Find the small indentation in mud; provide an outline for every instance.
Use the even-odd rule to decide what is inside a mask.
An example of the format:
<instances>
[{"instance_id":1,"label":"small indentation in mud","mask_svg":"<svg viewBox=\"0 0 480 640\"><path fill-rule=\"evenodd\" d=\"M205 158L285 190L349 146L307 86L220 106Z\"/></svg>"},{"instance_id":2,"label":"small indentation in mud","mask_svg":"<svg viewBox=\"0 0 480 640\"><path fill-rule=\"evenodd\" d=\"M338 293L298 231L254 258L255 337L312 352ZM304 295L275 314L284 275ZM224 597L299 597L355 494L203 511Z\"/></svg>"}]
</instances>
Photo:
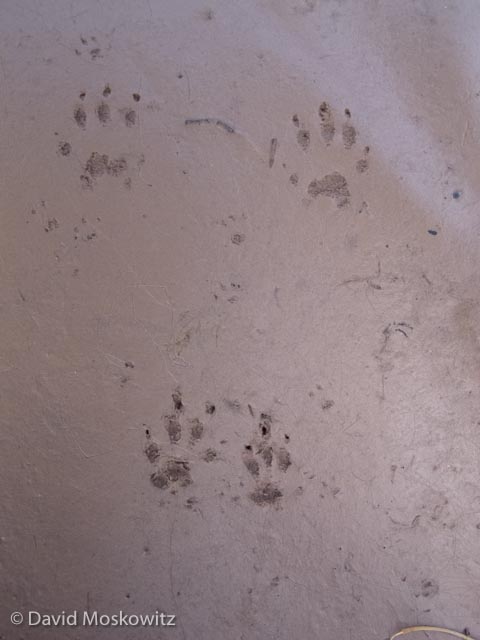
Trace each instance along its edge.
<instances>
[{"instance_id":1,"label":"small indentation in mud","mask_svg":"<svg viewBox=\"0 0 480 640\"><path fill-rule=\"evenodd\" d=\"M439 593L439 585L435 580L431 579L421 581L421 595L426 598L432 597Z\"/></svg>"},{"instance_id":2,"label":"small indentation in mud","mask_svg":"<svg viewBox=\"0 0 480 640\"><path fill-rule=\"evenodd\" d=\"M85 166L85 170L88 174L94 178L99 177L105 174L107 170L108 166L109 159L107 155L93 152L87 162Z\"/></svg>"},{"instance_id":3,"label":"small indentation in mud","mask_svg":"<svg viewBox=\"0 0 480 640\"><path fill-rule=\"evenodd\" d=\"M136 93L133 93L132 95L133 99L135 102L139 102L141 98L140 94Z\"/></svg>"},{"instance_id":4,"label":"small indentation in mud","mask_svg":"<svg viewBox=\"0 0 480 640\"><path fill-rule=\"evenodd\" d=\"M110 85L106 84L104 89L102 93L102 94L105 98L109 96L110 95L112 91Z\"/></svg>"},{"instance_id":5,"label":"small indentation in mud","mask_svg":"<svg viewBox=\"0 0 480 640\"><path fill-rule=\"evenodd\" d=\"M96 47L92 49L91 48L90 53L91 59L94 60L99 59L97 58L102 57L101 54L101 49L97 47Z\"/></svg>"},{"instance_id":6,"label":"small indentation in mud","mask_svg":"<svg viewBox=\"0 0 480 640\"><path fill-rule=\"evenodd\" d=\"M110 112L110 108L108 104L104 102L102 102L97 106L96 110L97 116L99 121L103 124L105 124L109 122L111 117Z\"/></svg>"},{"instance_id":7,"label":"small indentation in mud","mask_svg":"<svg viewBox=\"0 0 480 640\"><path fill-rule=\"evenodd\" d=\"M295 127L296 126L298 128L300 126L299 119L297 114L294 114L292 117L292 121Z\"/></svg>"},{"instance_id":8,"label":"small indentation in mud","mask_svg":"<svg viewBox=\"0 0 480 640\"><path fill-rule=\"evenodd\" d=\"M270 437L271 433L272 419L271 415L265 413L261 413L259 427L262 437L266 439Z\"/></svg>"},{"instance_id":9,"label":"small indentation in mud","mask_svg":"<svg viewBox=\"0 0 480 640\"><path fill-rule=\"evenodd\" d=\"M124 363L126 368L130 368L133 369L134 367L134 363L130 361L125 361L125 363Z\"/></svg>"},{"instance_id":10,"label":"small indentation in mud","mask_svg":"<svg viewBox=\"0 0 480 640\"><path fill-rule=\"evenodd\" d=\"M269 482L265 482L258 486L254 491L249 494L250 499L259 506L264 506L273 505L277 504L280 499L283 495L282 491L274 484Z\"/></svg>"},{"instance_id":11,"label":"small indentation in mud","mask_svg":"<svg viewBox=\"0 0 480 640\"><path fill-rule=\"evenodd\" d=\"M83 91L79 94L79 98L83 101L84 100L86 96L86 93L87 92Z\"/></svg>"},{"instance_id":12,"label":"small indentation in mud","mask_svg":"<svg viewBox=\"0 0 480 640\"><path fill-rule=\"evenodd\" d=\"M438 231L437 231L433 229L429 229L428 232L430 235L435 236L438 234Z\"/></svg>"},{"instance_id":13,"label":"small indentation in mud","mask_svg":"<svg viewBox=\"0 0 480 640\"><path fill-rule=\"evenodd\" d=\"M71 151L71 144L68 142L62 141L64 142L59 142L58 147L58 151L60 155L65 156L65 157L70 155Z\"/></svg>"},{"instance_id":14,"label":"small indentation in mud","mask_svg":"<svg viewBox=\"0 0 480 640\"><path fill-rule=\"evenodd\" d=\"M135 125L136 123L136 114L135 110L131 109L130 109L128 110L127 110L124 117L125 123L127 127L131 127Z\"/></svg>"},{"instance_id":15,"label":"small indentation in mud","mask_svg":"<svg viewBox=\"0 0 480 640\"><path fill-rule=\"evenodd\" d=\"M150 479L152 483L156 488L165 489L168 487L169 483L168 479L166 475L163 471L156 471L151 474Z\"/></svg>"},{"instance_id":16,"label":"small indentation in mud","mask_svg":"<svg viewBox=\"0 0 480 640\"><path fill-rule=\"evenodd\" d=\"M297 141L301 148L305 151L307 151L310 145L310 135L309 131L302 129L297 134Z\"/></svg>"},{"instance_id":17,"label":"small indentation in mud","mask_svg":"<svg viewBox=\"0 0 480 640\"><path fill-rule=\"evenodd\" d=\"M356 169L358 173L365 173L368 169L369 167L368 156L370 149L367 145L364 149L364 157L356 162Z\"/></svg>"},{"instance_id":18,"label":"small indentation in mud","mask_svg":"<svg viewBox=\"0 0 480 640\"><path fill-rule=\"evenodd\" d=\"M47 223L44 229L47 233L56 229L58 229L59 225L59 223L57 219L56 218L52 218L47 220Z\"/></svg>"},{"instance_id":19,"label":"small indentation in mud","mask_svg":"<svg viewBox=\"0 0 480 640\"><path fill-rule=\"evenodd\" d=\"M127 168L127 162L125 158L121 157L120 158L114 159L109 162L107 171L109 175L117 177L123 173Z\"/></svg>"},{"instance_id":20,"label":"small indentation in mud","mask_svg":"<svg viewBox=\"0 0 480 640\"><path fill-rule=\"evenodd\" d=\"M216 460L218 455L217 451L212 448L208 448L204 453L202 457L205 462L212 462Z\"/></svg>"},{"instance_id":21,"label":"small indentation in mud","mask_svg":"<svg viewBox=\"0 0 480 640\"><path fill-rule=\"evenodd\" d=\"M272 466L273 458L273 448L270 446L261 446L259 450L259 452L261 455L267 467L271 467Z\"/></svg>"},{"instance_id":22,"label":"small indentation in mud","mask_svg":"<svg viewBox=\"0 0 480 640\"><path fill-rule=\"evenodd\" d=\"M231 237L232 244L239 245L245 241L245 234L239 233L234 233Z\"/></svg>"},{"instance_id":23,"label":"small indentation in mud","mask_svg":"<svg viewBox=\"0 0 480 640\"><path fill-rule=\"evenodd\" d=\"M93 182L90 176L86 175L81 175L80 178L80 182L83 189L87 189L89 190L93 189Z\"/></svg>"},{"instance_id":24,"label":"small indentation in mud","mask_svg":"<svg viewBox=\"0 0 480 640\"><path fill-rule=\"evenodd\" d=\"M292 173L289 179L289 180L292 185L297 186L299 181L299 177L297 173Z\"/></svg>"},{"instance_id":25,"label":"small indentation in mud","mask_svg":"<svg viewBox=\"0 0 480 640\"><path fill-rule=\"evenodd\" d=\"M455 199L460 199L461 196L461 192L458 190L457 190L452 193L452 198Z\"/></svg>"},{"instance_id":26,"label":"small indentation in mud","mask_svg":"<svg viewBox=\"0 0 480 640\"><path fill-rule=\"evenodd\" d=\"M190 421L190 429L191 441L195 442L201 439L203 435L204 429L203 425L198 418L195 418Z\"/></svg>"},{"instance_id":27,"label":"small indentation in mud","mask_svg":"<svg viewBox=\"0 0 480 640\"><path fill-rule=\"evenodd\" d=\"M154 442L150 442L146 448L145 449L145 454L150 463L154 463L159 459L161 455L161 451L159 446L158 444Z\"/></svg>"},{"instance_id":28,"label":"small indentation in mud","mask_svg":"<svg viewBox=\"0 0 480 640\"><path fill-rule=\"evenodd\" d=\"M322 404L322 408L323 410L327 410L333 407L335 403L334 402L333 400L325 400Z\"/></svg>"},{"instance_id":29,"label":"small indentation in mud","mask_svg":"<svg viewBox=\"0 0 480 640\"><path fill-rule=\"evenodd\" d=\"M258 461L254 458L250 446L250 450L245 447L245 450L242 456L242 460L249 473L254 477L259 477L260 467Z\"/></svg>"},{"instance_id":30,"label":"small indentation in mud","mask_svg":"<svg viewBox=\"0 0 480 640\"><path fill-rule=\"evenodd\" d=\"M182 413L184 410L184 405L182 399L182 395L179 389L176 389L172 395L172 399L174 406L174 410L178 413Z\"/></svg>"},{"instance_id":31,"label":"small indentation in mud","mask_svg":"<svg viewBox=\"0 0 480 640\"><path fill-rule=\"evenodd\" d=\"M278 467L282 472L286 472L291 465L291 457L289 452L284 448L280 448L276 454Z\"/></svg>"},{"instance_id":32,"label":"small indentation in mud","mask_svg":"<svg viewBox=\"0 0 480 640\"><path fill-rule=\"evenodd\" d=\"M324 141L327 145L331 143L334 137L335 133L335 127L333 117L331 110L329 106L326 102L322 102L319 108L319 114L321 122L321 134Z\"/></svg>"},{"instance_id":33,"label":"small indentation in mud","mask_svg":"<svg viewBox=\"0 0 480 640\"><path fill-rule=\"evenodd\" d=\"M169 437L171 443L177 443L181 438L182 433L181 426L176 415L169 415L164 417L164 425Z\"/></svg>"},{"instance_id":34,"label":"small indentation in mud","mask_svg":"<svg viewBox=\"0 0 480 640\"><path fill-rule=\"evenodd\" d=\"M356 165L356 169L358 173L365 173L368 169L368 161L365 159L361 159L357 161Z\"/></svg>"},{"instance_id":35,"label":"small indentation in mud","mask_svg":"<svg viewBox=\"0 0 480 640\"><path fill-rule=\"evenodd\" d=\"M355 144L356 140L356 129L349 123L345 123L342 128L342 136L345 148L349 149Z\"/></svg>"},{"instance_id":36,"label":"small indentation in mud","mask_svg":"<svg viewBox=\"0 0 480 640\"><path fill-rule=\"evenodd\" d=\"M239 401L240 400L235 399L233 400L229 399L225 399L224 401L226 406L233 412L237 413L241 411L241 405Z\"/></svg>"},{"instance_id":37,"label":"small indentation in mud","mask_svg":"<svg viewBox=\"0 0 480 640\"><path fill-rule=\"evenodd\" d=\"M110 160L108 154L100 154L96 152L93 152L85 165L85 173L94 179L102 176L106 174L112 176L117 177L127 170L127 163L126 159L121 157L117 159Z\"/></svg>"},{"instance_id":38,"label":"small indentation in mud","mask_svg":"<svg viewBox=\"0 0 480 640\"><path fill-rule=\"evenodd\" d=\"M86 126L87 117L85 109L81 106L77 106L74 110L74 118L77 124L80 128L84 129Z\"/></svg>"},{"instance_id":39,"label":"small indentation in mud","mask_svg":"<svg viewBox=\"0 0 480 640\"><path fill-rule=\"evenodd\" d=\"M319 195L321 195L335 199L338 207L342 207L348 204L350 196L350 193L347 182L344 176L337 172L334 172L325 176L319 180L313 180L308 186L307 192L311 197L315 198Z\"/></svg>"},{"instance_id":40,"label":"small indentation in mud","mask_svg":"<svg viewBox=\"0 0 480 640\"><path fill-rule=\"evenodd\" d=\"M206 402L205 406L205 410L207 414L212 415L215 413L216 409L216 408L214 404L210 402Z\"/></svg>"},{"instance_id":41,"label":"small indentation in mud","mask_svg":"<svg viewBox=\"0 0 480 640\"><path fill-rule=\"evenodd\" d=\"M190 473L190 469L189 464L185 461L171 459L166 462L164 466L155 472L150 477L151 481L154 486L161 489L166 489L172 483L178 483L178 485L184 487L192 484L192 479Z\"/></svg>"},{"instance_id":42,"label":"small indentation in mud","mask_svg":"<svg viewBox=\"0 0 480 640\"><path fill-rule=\"evenodd\" d=\"M196 497L191 497L186 500L185 507L188 509L192 509L199 501Z\"/></svg>"}]
</instances>

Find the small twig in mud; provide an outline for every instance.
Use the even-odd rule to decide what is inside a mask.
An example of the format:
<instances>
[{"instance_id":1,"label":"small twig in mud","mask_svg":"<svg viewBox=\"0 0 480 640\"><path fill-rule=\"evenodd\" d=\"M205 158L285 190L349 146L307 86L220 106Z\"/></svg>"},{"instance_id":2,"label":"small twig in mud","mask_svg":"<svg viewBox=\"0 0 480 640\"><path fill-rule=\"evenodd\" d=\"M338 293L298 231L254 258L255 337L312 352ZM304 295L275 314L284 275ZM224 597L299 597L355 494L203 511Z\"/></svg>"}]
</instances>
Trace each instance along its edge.
<instances>
[{"instance_id":1,"label":"small twig in mud","mask_svg":"<svg viewBox=\"0 0 480 640\"><path fill-rule=\"evenodd\" d=\"M274 164L276 151L277 150L278 142L277 138L272 138L271 141L270 145L269 162L269 168L272 168Z\"/></svg>"},{"instance_id":2,"label":"small twig in mud","mask_svg":"<svg viewBox=\"0 0 480 640\"><path fill-rule=\"evenodd\" d=\"M222 120L214 118L200 118L196 119L185 119L185 125L193 125L208 124L218 126L224 129L228 133L235 133L234 127Z\"/></svg>"},{"instance_id":3,"label":"small twig in mud","mask_svg":"<svg viewBox=\"0 0 480 640\"><path fill-rule=\"evenodd\" d=\"M405 628L394 634L389 638L392 640L400 636L415 632L434 632L446 634L458 638L466 640L471 640L471 636L452 630L443 627L439 627L423 625L416 626L410 627Z\"/></svg>"}]
</instances>

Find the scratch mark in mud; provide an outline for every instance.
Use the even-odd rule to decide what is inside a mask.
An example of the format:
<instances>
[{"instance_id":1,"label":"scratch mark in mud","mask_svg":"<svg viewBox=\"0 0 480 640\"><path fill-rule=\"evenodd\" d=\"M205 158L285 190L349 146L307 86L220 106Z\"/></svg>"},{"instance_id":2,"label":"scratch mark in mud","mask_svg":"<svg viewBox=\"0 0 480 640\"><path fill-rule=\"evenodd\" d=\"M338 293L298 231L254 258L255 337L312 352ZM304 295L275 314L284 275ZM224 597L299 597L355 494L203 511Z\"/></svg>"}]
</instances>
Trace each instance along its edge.
<instances>
[{"instance_id":1,"label":"scratch mark in mud","mask_svg":"<svg viewBox=\"0 0 480 640\"><path fill-rule=\"evenodd\" d=\"M271 141L270 145L269 162L269 168L272 168L274 164L276 151L277 151L278 142L277 138L272 138Z\"/></svg>"}]
</instances>

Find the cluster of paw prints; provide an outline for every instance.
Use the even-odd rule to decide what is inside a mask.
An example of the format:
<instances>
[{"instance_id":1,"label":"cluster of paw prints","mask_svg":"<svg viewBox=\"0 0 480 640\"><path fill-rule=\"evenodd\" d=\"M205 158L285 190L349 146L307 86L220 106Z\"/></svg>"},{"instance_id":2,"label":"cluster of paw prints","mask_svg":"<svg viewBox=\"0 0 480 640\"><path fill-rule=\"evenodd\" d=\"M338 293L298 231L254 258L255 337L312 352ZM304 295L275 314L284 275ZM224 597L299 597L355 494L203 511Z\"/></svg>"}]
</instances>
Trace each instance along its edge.
<instances>
[{"instance_id":1,"label":"cluster of paw prints","mask_svg":"<svg viewBox=\"0 0 480 640\"><path fill-rule=\"evenodd\" d=\"M171 455L170 451L177 449L185 452L186 448L180 446L183 439L186 426L189 433L187 445L187 451L193 452L195 445L203 438L205 429L204 425L198 417L185 421L184 417L185 409L180 390L176 390L172 395L173 411L163 417L164 428L169 442L167 446L160 444L153 440L149 430L146 431L147 440L144 451L148 461L156 467L150 476L151 483L157 488L165 490L169 489L175 494L177 487L186 487L192 484L191 467L190 459L183 456ZM201 459L206 462L213 462L217 457L217 451L211 448L202 453ZM215 411L215 406L207 402L205 409L207 414L212 415Z\"/></svg>"},{"instance_id":2,"label":"cluster of paw prints","mask_svg":"<svg viewBox=\"0 0 480 640\"><path fill-rule=\"evenodd\" d=\"M256 481L256 488L248 495L254 503L260 506L277 504L284 494L275 479L288 471L291 465L291 455L285 446L281 446L272 439L272 416L267 413L261 413L258 430L250 441L244 448L242 456L243 463L250 474ZM289 436L285 435L285 443L289 442Z\"/></svg>"},{"instance_id":3,"label":"cluster of paw prints","mask_svg":"<svg viewBox=\"0 0 480 640\"><path fill-rule=\"evenodd\" d=\"M102 97L97 102L93 113L89 116L85 103L86 91L79 92L78 101L73 110L73 120L82 131L87 129L90 117L96 118L102 126L107 126L113 123L114 118L118 113L126 128L134 127L137 123L137 113L133 106L118 109L114 111L109 102L112 91L111 87L107 83L102 92ZM127 158L124 154L111 159L108 154L93 151L83 164L83 170L80 176L80 181L83 188L92 189L96 181L103 176L122 177L126 188L131 188L131 178L128 174L129 167ZM72 152L72 143L62 139L58 144L57 153L61 156L68 157ZM137 93L132 93L133 102L138 103L142 97ZM143 163L144 159L141 155L137 162L137 169Z\"/></svg>"},{"instance_id":4,"label":"cluster of paw prints","mask_svg":"<svg viewBox=\"0 0 480 640\"><path fill-rule=\"evenodd\" d=\"M163 427L168 441L160 442L154 439L147 428L146 433L144 452L147 459L154 468L150 475L150 480L153 486L162 490L168 490L174 494L180 489L195 484L192 475L192 458L208 464L220 459L217 450L210 447L196 455L195 450L205 434L205 424L197 417L187 419L181 392L177 388L172 395L173 406L171 412L163 416ZM292 464L290 453L286 448L290 439L288 435L284 435L285 445L278 444L272 437L272 416L267 413L261 413L257 429L241 454L241 459L251 477L256 482L254 487L247 496L257 506L277 506L283 495L280 485L282 476L287 473ZM242 410L239 401L225 400L227 406L234 414ZM205 412L209 418L216 412L216 406L208 401L205 405ZM189 508L197 499L189 498L186 503ZM255 415L252 407L248 404L251 417ZM227 440L222 440L220 444L225 444Z\"/></svg>"},{"instance_id":5,"label":"cluster of paw prints","mask_svg":"<svg viewBox=\"0 0 480 640\"><path fill-rule=\"evenodd\" d=\"M307 187L307 194L314 199L319 196L323 196L333 199L339 209L347 206L350 202L351 194L349 185L344 175L335 170L320 178L316 178L310 181ZM337 131L333 111L327 103L323 102L319 107L318 114L319 118L320 134L323 145L327 148L334 144ZM344 109L344 121L341 128L341 136L344 149L350 151L357 144L357 132L352 123L350 109ZM311 133L295 113L292 117L292 123L296 130L296 142L305 153L309 151L313 142ZM362 156L355 163L356 172L362 174L368 171L369 165L368 156L370 150L368 146L363 148ZM278 145L278 139L272 138L270 145L269 167L273 167ZM299 174L295 172L290 175L289 180L294 187L299 184Z\"/></svg>"}]
</instances>

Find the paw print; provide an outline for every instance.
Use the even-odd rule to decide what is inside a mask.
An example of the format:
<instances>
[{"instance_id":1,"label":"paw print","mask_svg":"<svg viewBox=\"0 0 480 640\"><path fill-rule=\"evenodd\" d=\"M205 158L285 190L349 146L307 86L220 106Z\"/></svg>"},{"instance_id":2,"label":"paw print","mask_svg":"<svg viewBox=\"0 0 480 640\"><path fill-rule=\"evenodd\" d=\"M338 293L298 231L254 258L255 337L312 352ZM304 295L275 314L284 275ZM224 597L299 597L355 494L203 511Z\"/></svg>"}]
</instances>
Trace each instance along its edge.
<instances>
[{"instance_id":1,"label":"paw print","mask_svg":"<svg viewBox=\"0 0 480 640\"><path fill-rule=\"evenodd\" d=\"M99 94L91 99L85 91L81 91L72 112L73 121L78 129L87 135L92 134L92 145L98 147L82 158L75 155L75 143L63 136L56 149L57 155L67 158L77 158L81 165L80 184L84 189L92 190L99 179L107 177L116 178L121 178L126 189L130 189L132 185L132 180L139 172L144 162L144 157L140 150L132 152L139 139L136 135L131 137L128 141L128 151L119 150L114 154L104 152L110 147L109 142L110 135L102 144L102 129L124 126L135 131L138 124L137 111L135 105L140 99L139 93L133 93L129 99L133 102L125 107L114 107L115 97L111 87L108 83ZM70 138L75 138L75 134L71 131Z\"/></svg>"},{"instance_id":2,"label":"paw print","mask_svg":"<svg viewBox=\"0 0 480 640\"><path fill-rule=\"evenodd\" d=\"M300 187L307 195L306 204L318 199L327 198L334 202L337 208L342 209L351 205L353 197L351 184L357 182L356 178L369 170L369 159L370 147L364 146L362 152L352 155L357 146L357 131L352 120L352 115L349 109L345 109L339 133L334 112L328 103L322 102L319 107L315 126L308 126L296 113L292 117L291 139L300 151L301 155L291 159L284 158L283 167L290 170L289 183L296 188ZM269 167L273 167L279 146L278 141L275 137L270 145ZM355 202L359 213L367 210L369 205L364 201ZM322 171L319 175L311 175L312 158ZM296 165L301 164L306 167L302 172ZM337 142L340 137L341 143Z\"/></svg>"},{"instance_id":3,"label":"paw print","mask_svg":"<svg viewBox=\"0 0 480 640\"><path fill-rule=\"evenodd\" d=\"M199 418L185 419L185 407L180 389L176 389L172 394L172 402L173 406L171 412L163 416L163 428L169 442L159 442L152 437L150 430L146 430L146 441L144 452L147 459L155 468L150 476L150 480L154 487L164 490L170 489L173 494L178 488L184 488L193 484L191 472L192 458L199 458L205 462L210 463L217 459L216 449L208 448L199 456L194 454L194 447L204 438L205 428ZM205 406L205 413L211 416L215 411L214 405L208 402ZM181 442L184 438L186 430L189 434L186 446L181 446Z\"/></svg>"},{"instance_id":4,"label":"paw print","mask_svg":"<svg viewBox=\"0 0 480 640\"><path fill-rule=\"evenodd\" d=\"M85 55L89 57L91 61L95 61L100 60L104 57L105 52L108 52L111 48L111 44L107 44L102 50L102 44L97 40L96 36L83 36L83 34L80 38L80 43L79 47L75 48L75 52L77 56Z\"/></svg>"},{"instance_id":5,"label":"paw print","mask_svg":"<svg viewBox=\"0 0 480 640\"><path fill-rule=\"evenodd\" d=\"M272 416L268 413L261 413L258 430L244 448L242 455L242 461L249 473L256 482L255 488L249 495L250 499L259 506L278 505L284 493L279 487L281 475L287 473L292 463L290 453L285 447L280 445L272 439Z\"/></svg>"}]
</instances>

